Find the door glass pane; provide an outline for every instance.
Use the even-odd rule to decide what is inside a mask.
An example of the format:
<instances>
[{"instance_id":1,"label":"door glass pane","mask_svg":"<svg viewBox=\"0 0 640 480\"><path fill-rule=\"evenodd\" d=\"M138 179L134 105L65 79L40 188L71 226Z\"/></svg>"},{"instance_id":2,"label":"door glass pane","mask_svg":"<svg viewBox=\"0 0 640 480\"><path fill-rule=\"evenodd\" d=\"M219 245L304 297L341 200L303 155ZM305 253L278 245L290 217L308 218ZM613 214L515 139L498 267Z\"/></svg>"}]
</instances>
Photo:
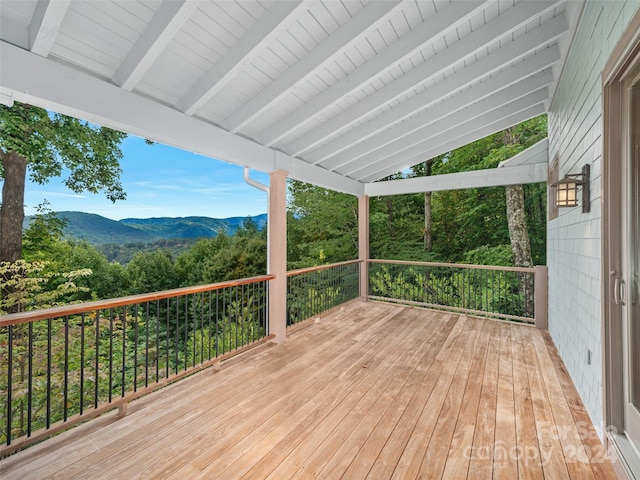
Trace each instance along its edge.
<instances>
[{"instance_id":1,"label":"door glass pane","mask_svg":"<svg viewBox=\"0 0 640 480\"><path fill-rule=\"evenodd\" d=\"M630 313L630 336L629 340L630 354L630 391L632 403L640 410L640 85L636 85L632 90L631 113L631 164L632 181L631 196L631 221L630 230L632 235L631 252L631 275L629 289L631 298Z\"/></svg>"}]
</instances>

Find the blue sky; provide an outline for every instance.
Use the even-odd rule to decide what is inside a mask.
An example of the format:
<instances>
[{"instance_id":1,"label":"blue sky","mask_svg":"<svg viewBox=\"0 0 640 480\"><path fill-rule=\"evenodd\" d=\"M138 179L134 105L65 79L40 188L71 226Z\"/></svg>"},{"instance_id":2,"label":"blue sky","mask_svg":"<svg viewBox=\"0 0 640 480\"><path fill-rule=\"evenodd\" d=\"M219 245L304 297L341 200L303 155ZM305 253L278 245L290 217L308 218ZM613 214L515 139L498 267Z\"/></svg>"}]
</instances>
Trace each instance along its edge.
<instances>
[{"instance_id":1,"label":"blue sky","mask_svg":"<svg viewBox=\"0 0 640 480\"><path fill-rule=\"evenodd\" d=\"M62 178L55 178L43 185L33 184L27 180L25 191L25 215L35 214L35 207L46 199L53 211L79 211L98 214L116 220L128 218L205 216L219 218L262 214L267 212L266 193L244 183L242 167L215 160L161 144L147 145L142 138L130 136L122 144L123 157L121 164L123 171L121 179L123 187L127 194L127 200L112 203L102 194L74 193L62 184ZM251 177L268 185L268 175L252 170Z\"/></svg>"}]
</instances>

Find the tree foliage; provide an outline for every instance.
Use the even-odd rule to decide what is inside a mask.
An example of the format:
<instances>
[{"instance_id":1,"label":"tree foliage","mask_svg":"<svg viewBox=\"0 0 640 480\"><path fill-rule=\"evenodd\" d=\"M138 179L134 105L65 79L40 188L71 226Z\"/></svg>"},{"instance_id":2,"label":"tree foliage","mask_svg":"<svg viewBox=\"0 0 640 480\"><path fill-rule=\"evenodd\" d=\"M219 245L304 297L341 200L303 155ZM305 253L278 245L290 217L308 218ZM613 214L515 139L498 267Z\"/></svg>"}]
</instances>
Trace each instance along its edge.
<instances>
[{"instance_id":1,"label":"tree foliage","mask_svg":"<svg viewBox=\"0 0 640 480\"><path fill-rule=\"evenodd\" d=\"M432 192L430 205L432 217L431 248L425 251L425 198L423 193L370 198L370 256L375 258L454 262L473 262L498 265L511 265L510 240L506 208L505 187L493 187ZM353 197L293 181L290 184L290 206L288 255L290 266L300 267L352 259L357 257L357 200ZM408 171L395 174L383 180L444 174L493 168L545 137L547 131L546 116L541 116L438 157L427 163L422 162ZM533 264L544 264L546 260L546 184L529 184L524 186L524 201L533 260Z\"/></svg>"},{"instance_id":2,"label":"tree foliage","mask_svg":"<svg viewBox=\"0 0 640 480\"><path fill-rule=\"evenodd\" d=\"M121 200L127 197L120 182L121 167L119 162L122 157L120 145L126 134L104 127L98 127L77 119L29 105L16 102L12 107L0 105L0 177L4 180L0 210L0 260L12 262L20 258L21 250L24 195L24 188L27 174L34 183L45 184L50 178L65 175L63 182L73 192L87 191L93 193L104 192L111 201Z\"/></svg>"}]
</instances>

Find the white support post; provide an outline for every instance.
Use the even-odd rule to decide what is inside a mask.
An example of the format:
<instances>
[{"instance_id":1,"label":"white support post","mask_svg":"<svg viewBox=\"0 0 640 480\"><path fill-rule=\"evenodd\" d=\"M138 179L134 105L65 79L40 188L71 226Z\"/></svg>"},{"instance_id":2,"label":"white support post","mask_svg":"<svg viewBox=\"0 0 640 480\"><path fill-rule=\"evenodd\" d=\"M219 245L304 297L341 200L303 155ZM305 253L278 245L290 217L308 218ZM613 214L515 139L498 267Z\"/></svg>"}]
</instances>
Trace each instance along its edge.
<instances>
[{"instance_id":1,"label":"white support post","mask_svg":"<svg viewBox=\"0 0 640 480\"><path fill-rule=\"evenodd\" d=\"M268 211L268 225L270 270L268 274L273 274L276 278L269 283L269 333L275 335L274 342L279 343L285 342L286 336L287 267L287 244L286 187L287 172L278 170L270 174L270 189Z\"/></svg>"},{"instance_id":2,"label":"white support post","mask_svg":"<svg viewBox=\"0 0 640 480\"><path fill-rule=\"evenodd\" d=\"M365 195L358 198L358 204L359 242L359 258L362 262L360 265L360 296L363 300L367 300L368 296L368 265L367 261L369 258L369 197Z\"/></svg>"},{"instance_id":3,"label":"white support post","mask_svg":"<svg viewBox=\"0 0 640 480\"><path fill-rule=\"evenodd\" d=\"M535 266L534 280L535 284L535 324L536 328L547 330L548 328L548 266Z\"/></svg>"}]
</instances>

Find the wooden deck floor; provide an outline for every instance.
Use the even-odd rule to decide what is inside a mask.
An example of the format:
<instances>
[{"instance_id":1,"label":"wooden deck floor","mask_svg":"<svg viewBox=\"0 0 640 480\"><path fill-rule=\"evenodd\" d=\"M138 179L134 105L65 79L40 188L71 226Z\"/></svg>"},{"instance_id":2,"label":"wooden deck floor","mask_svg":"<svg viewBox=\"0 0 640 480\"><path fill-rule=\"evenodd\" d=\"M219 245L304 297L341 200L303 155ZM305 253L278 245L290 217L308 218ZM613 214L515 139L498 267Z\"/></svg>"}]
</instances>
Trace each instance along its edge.
<instances>
[{"instance_id":1,"label":"wooden deck floor","mask_svg":"<svg viewBox=\"0 0 640 480\"><path fill-rule=\"evenodd\" d=\"M126 417L109 414L1 461L1 479L121 479L313 479L419 479L615 478L577 394L547 334L529 327L385 304L356 302L292 332L284 345L264 345L223 365L220 371L207 370L130 404Z\"/></svg>"}]
</instances>

